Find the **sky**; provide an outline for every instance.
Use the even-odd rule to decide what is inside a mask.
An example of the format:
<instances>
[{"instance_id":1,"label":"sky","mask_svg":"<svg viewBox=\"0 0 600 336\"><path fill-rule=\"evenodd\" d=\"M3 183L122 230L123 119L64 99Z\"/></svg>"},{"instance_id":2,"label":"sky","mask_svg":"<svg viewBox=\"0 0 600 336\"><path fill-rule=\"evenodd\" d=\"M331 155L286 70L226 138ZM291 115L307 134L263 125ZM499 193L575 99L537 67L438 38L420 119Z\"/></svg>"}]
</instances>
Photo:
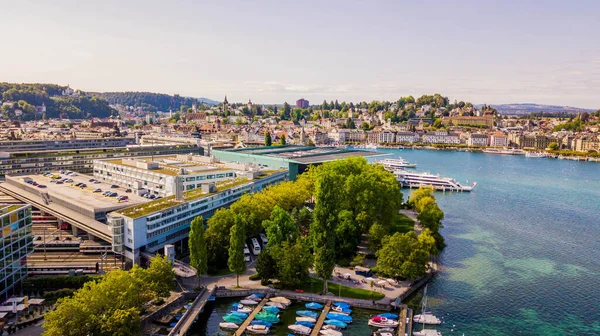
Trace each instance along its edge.
<instances>
[{"instance_id":1,"label":"sky","mask_svg":"<svg viewBox=\"0 0 600 336\"><path fill-rule=\"evenodd\" d=\"M160 1L0 0L0 28L4 33L0 48L0 81L57 83L86 91L148 91L221 100L226 94L230 102L276 103L291 102L303 97L316 104L326 100L350 101L395 100L402 96L439 93L450 98L478 103L534 103L564 105L598 109L600 103L600 0L501 0L421 0L358 1L348 0Z\"/></svg>"}]
</instances>

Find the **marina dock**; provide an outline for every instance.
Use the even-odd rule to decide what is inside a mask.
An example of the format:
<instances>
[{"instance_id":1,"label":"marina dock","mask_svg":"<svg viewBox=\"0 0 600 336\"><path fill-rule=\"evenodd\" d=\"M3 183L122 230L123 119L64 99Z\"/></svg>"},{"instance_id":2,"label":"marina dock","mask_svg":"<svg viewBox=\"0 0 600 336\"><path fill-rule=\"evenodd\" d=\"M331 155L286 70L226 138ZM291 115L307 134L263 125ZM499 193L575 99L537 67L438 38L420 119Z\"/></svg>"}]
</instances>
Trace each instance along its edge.
<instances>
[{"instance_id":1,"label":"marina dock","mask_svg":"<svg viewBox=\"0 0 600 336\"><path fill-rule=\"evenodd\" d=\"M412 336L413 324L413 310L409 308L408 309L408 327L407 334L408 336Z\"/></svg>"},{"instance_id":2,"label":"marina dock","mask_svg":"<svg viewBox=\"0 0 600 336\"><path fill-rule=\"evenodd\" d=\"M185 335L189 329L195 322L198 316L204 309L204 307L209 300L210 297L213 296L216 289L216 285L210 290L205 288L198 296L193 302L191 306L188 310L173 328L169 334L169 336L181 335Z\"/></svg>"},{"instance_id":3,"label":"marina dock","mask_svg":"<svg viewBox=\"0 0 600 336\"><path fill-rule=\"evenodd\" d=\"M318 336L321 329L325 320L326 320L326 316L329 312L331 308L331 301L328 301L320 315L311 333L311 336Z\"/></svg>"},{"instance_id":4,"label":"marina dock","mask_svg":"<svg viewBox=\"0 0 600 336\"><path fill-rule=\"evenodd\" d=\"M401 310L399 316L399 322L397 335L401 336L408 332L407 331L407 321L408 309L406 305L402 305Z\"/></svg>"},{"instance_id":5,"label":"marina dock","mask_svg":"<svg viewBox=\"0 0 600 336\"><path fill-rule=\"evenodd\" d=\"M261 311L263 307L268 301L270 294L267 294L264 298L257 306L234 334L235 336L239 336L244 335L246 329L254 319L255 315Z\"/></svg>"}]
</instances>

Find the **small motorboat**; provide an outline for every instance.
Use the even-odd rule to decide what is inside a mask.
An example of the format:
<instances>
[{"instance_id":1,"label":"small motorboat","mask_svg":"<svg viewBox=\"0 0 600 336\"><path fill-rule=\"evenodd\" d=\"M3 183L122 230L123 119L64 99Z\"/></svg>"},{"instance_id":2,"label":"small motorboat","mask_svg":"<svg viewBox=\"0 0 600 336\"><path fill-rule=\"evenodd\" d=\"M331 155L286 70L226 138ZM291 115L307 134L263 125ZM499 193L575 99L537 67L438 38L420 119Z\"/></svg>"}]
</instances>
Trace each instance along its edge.
<instances>
[{"instance_id":1,"label":"small motorboat","mask_svg":"<svg viewBox=\"0 0 600 336\"><path fill-rule=\"evenodd\" d=\"M383 317L389 319L399 320L398 319L398 315L390 313L381 313L383 314L379 314L376 316Z\"/></svg>"},{"instance_id":2,"label":"small motorboat","mask_svg":"<svg viewBox=\"0 0 600 336\"><path fill-rule=\"evenodd\" d=\"M252 325L262 325L266 326L270 328L272 327L272 323L266 321L258 320L254 320L249 323Z\"/></svg>"},{"instance_id":3,"label":"small motorboat","mask_svg":"<svg viewBox=\"0 0 600 336\"><path fill-rule=\"evenodd\" d=\"M376 316L374 317L368 321L368 325L381 328L397 327L399 323L397 320L388 319L384 317Z\"/></svg>"},{"instance_id":4,"label":"small motorboat","mask_svg":"<svg viewBox=\"0 0 600 336\"><path fill-rule=\"evenodd\" d=\"M416 323L432 325L438 325L442 323L441 320L434 315L430 312L423 312L425 313L418 314L413 316L413 321Z\"/></svg>"},{"instance_id":5,"label":"small motorboat","mask_svg":"<svg viewBox=\"0 0 600 336\"><path fill-rule=\"evenodd\" d=\"M275 314L280 312L280 309L278 307L274 306L265 306L264 305L263 310L269 312L269 313L273 313Z\"/></svg>"},{"instance_id":6,"label":"small motorboat","mask_svg":"<svg viewBox=\"0 0 600 336\"><path fill-rule=\"evenodd\" d=\"M236 311L232 311L231 313L230 311L230 315L236 316L241 318L244 319L248 318L248 314L246 313L244 313Z\"/></svg>"},{"instance_id":7,"label":"small motorboat","mask_svg":"<svg viewBox=\"0 0 600 336\"><path fill-rule=\"evenodd\" d=\"M314 302L309 302L311 303L306 303L305 306L307 309L311 309L318 310L323 308L324 306L321 304Z\"/></svg>"},{"instance_id":8,"label":"small motorboat","mask_svg":"<svg viewBox=\"0 0 600 336\"><path fill-rule=\"evenodd\" d=\"M296 315L307 317L317 318L319 314L313 311L305 310L300 310L296 312L298 314Z\"/></svg>"},{"instance_id":9,"label":"small motorboat","mask_svg":"<svg viewBox=\"0 0 600 336\"><path fill-rule=\"evenodd\" d=\"M322 326L322 329L327 329L334 330L338 331L342 329L341 328L333 325L328 325L326 324Z\"/></svg>"},{"instance_id":10,"label":"small motorboat","mask_svg":"<svg viewBox=\"0 0 600 336\"><path fill-rule=\"evenodd\" d=\"M246 332L254 334L268 334L270 331L269 327L262 325L250 325L246 328Z\"/></svg>"},{"instance_id":11,"label":"small motorboat","mask_svg":"<svg viewBox=\"0 0 600 336\"><path fill-rule=\"evenodd\" d=\"M247 300L251 300L257 302L259 302L263 299L259 297L254 295L251 295L247 297L244 298Z\"/></svg>"},{"instance_id":12,"label":"small motorboat","mask_svg":"<svg viewBox=\"0 0 600 336\"><path fill-rule=\"evenodd\" d=\"M294 325L290 325L287 327L295 333L295 334L304 335L310 335L310 334L312 330L311 328L305 326L293 324Z\"/></svg>"},{"instance_id":13,"label":"small motorboat","mask_svg":"<svg viewBox=\"0 0 600 336\"><path fill-rule=\"evenodd\" d=\"M255 315L255 319L264 321L272 323L279 323L280 321L279 317L275 314L263 311Z\"/></svg>"},{"instance_id":14,"label":"small motorboat","mask_svg":"<svg viewBox=\"0 0 600 336\"><path fill-rule=\"evenodd\" d=\"M348 315L352 313L352 310L349 308L344 307L340 306L335 306L331 308L332 311L343 314Z\"/></svg>"},{"instance_id":15,"label":"small motorboat","mask_svg":"<svg viewBox=\"0 0 600 336\"><path fill-rule=\"evenodd\" d=\"M347 326L347 324L341 321L337 320L333 320L329 319L330 320L326 320L323 322L327 325L332 325L339 328L346 328Z\"/></svg>"},{"instance_id":16,"label":"small motorboat","mask_svg":"<svg viewBox=\"0 0 600 336\"><path fill-rule=\"evenodd\" d=\"M237 324L229 322L222 322L218 324L221 329L227 329L234 330L239 328L239 326Z\"/></svg>"},{"instance_id":17,"label":"small motorboat","mask_svg":"<svg viewBox=\"0 0 600 336\"><path fill-rule=\"evenodd\" d=\"M352 323L352 317L349 316L344 314L338 313L327 313L326 317L328 318L326 319L337 320L347 323Z\"/></svg>"},{"instance_id":18,"label":"small motorboat","mask_svg":"<svg viewBox=\"0 0 600 336\"><path fill-rule=\"evenodd\" d=\"M237 310L233 310L241 313L246 313L248 314L252 312L253 310L253 309L248 307L242 306L241 308L239 307L238 306Z\"/></svg>"},{"instance_id":19,"label":"small motorboat","mask_svg":"<svg viewBox=\"0 0 600 336\"><path fill-rule=\"evenodd\" d=\"M385 329L380 329L374 332L373 332L372 336L396 336L396 333L392 330L388 330L388 328L383 328Z\"/></svg>"},{"instance_id":20,"label":"small motorboat","mask_svg":"<svg viewBox=\"0 0 600 336\"><path fill-rule=\"evenodd\" d=\"M414 331L413 334L415 336L442 336L441 332L438 331L434 329L423 329L420 331Z\"/></svg>"},{"instance_id":21,"label":"small motorboat","mask_svg":"<svg viewBox=\"0 0 600 336\"><path fill-rule=\"evenodd\" d=\"M351 308L350 304L345 302L335 302L334 301L333 306L340 307L349 308L347 309Z\"/></svg>"},{"instance_id":22,"label":"small motorboat","mask_svg":"<svg viewBox=\"0 0 600 336\"><path fill-rule=\"evenodd\" d=\"M314 323L318 320L317 319L312 317L308 317L300 316L301 317L296 317L296 321L301 322L310 322Z\"/></svg>"},{"instance_id":23,"label":"small motorboat","mask_svg":"<svg viewBox=\"0 0 600 336\"><path fill-rule=\"evenodd\" d=\"M251 295L257 297L261 299L265 297L265 295L260 293L255 293Z\"/></svg>"},{"instance_id":24,"label":"small motorboat","mask_svg":"<svg viewBox=\"0 0 600 336\"><path fill-rule=\"evenodd\" d=\"M330 329L323 329L318 332L322 335L333 336L343 336L343 334L342 332Z\"/></svg>"},{"instance_id":25,"label":"small motorboat","mask_svg":"<svg viewBox=\"0 0 600 336\"><path fill-rule=\"evenodd\" d=\"M240 324L244 322L244 319L234 315L229 314L222 317L224 321L232 323Z\"/></svg>"},{"instance_id":26,"label":"small motorboat","mask_svg":"<svg viewBox=\"0 0 600 336\"><path fill-rule=\"evenodd\" d=\"M279 302L268 302L264 305L269 306L273 306L283 310L287 308L287 305L284 304Z\"/></svg>"},{"instance_id":27,"label":"small motorboat","mask_svg":"<svg viewBox=\"0 0 600 336\"><path fill-rule=\"evenodd\" d=\"M312 328L316 325L314 324L316 323L303 321L298 321L294 324L298 325L302 325L307 327Z\"/></svg>"},{"instance_id":28,"label":"small motorboat","mask_svg":"<svg viewBox=\"0 0 600 336\"><path fill-rule=\"evenodd\" d=\"M245 300L241 300L240 303L242 303L244 305L257 305L258 303L258 302L251 300L243 299Z\"/></svg>"},{"instance_id":29,"label":"small motorboat","mask_svg":"<svg viewBox=\"0 0 600 336\"><path fill-rule=\"evenodd\" d=\"M288 299L284 297L278 296L280 297L275 297L268 299L272 302L278 302L283 304L287 306L289 306L291 304L291 300Z\"/></svg>"}]
</instances>

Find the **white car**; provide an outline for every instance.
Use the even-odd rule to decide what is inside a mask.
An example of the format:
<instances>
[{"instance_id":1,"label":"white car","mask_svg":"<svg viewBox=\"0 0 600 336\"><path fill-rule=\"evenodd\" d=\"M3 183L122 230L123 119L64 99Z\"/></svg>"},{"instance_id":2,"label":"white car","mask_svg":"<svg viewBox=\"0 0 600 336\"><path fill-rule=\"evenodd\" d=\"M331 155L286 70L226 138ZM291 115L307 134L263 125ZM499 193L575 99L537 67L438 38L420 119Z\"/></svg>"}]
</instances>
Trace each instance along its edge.
<instances>
[{"instance_id":1,"label":"white car","mask_svg":"<svg viewBox=\"0 0 600 336\"><path fill-rule=\"evenodd\" d=\"M259 236L263 245L263 247L267 248L266 247L268 243L268 240L265 234L264 233L260 233Z\"/></svg>"},{"instance_id":2,"label":"white car","mask_svg":"<svg viewBox=\"0 0 600 336\"><path fill-rule=\"evenodd\" d=\"M250 255L244 255L244 259L246 262L250 262L251 260Z\"/></svg>"},{"instance_id":3,"label":"white car","mask_svg":"<svg viewBox=\"0 0 600 336\"><path fill-rule=\"evenodd\" d=\"M248 247L246 246L244 246L244 251L243 249L244 255L250 255L250 251Z\"/></svg>"}]
</instances>

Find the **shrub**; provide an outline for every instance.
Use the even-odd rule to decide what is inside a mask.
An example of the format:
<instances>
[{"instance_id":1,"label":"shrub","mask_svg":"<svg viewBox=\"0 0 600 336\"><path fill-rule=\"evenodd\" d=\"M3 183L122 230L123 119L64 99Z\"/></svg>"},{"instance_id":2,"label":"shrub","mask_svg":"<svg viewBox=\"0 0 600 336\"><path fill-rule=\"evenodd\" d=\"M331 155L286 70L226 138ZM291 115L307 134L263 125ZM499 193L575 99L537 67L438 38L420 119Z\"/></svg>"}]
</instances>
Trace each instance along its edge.
<instances>
[{"instance_id":1,"label":"shrub","mask_svg":"<svg viewBox=\"0 0 600 336\"><path fill-rule=\"evenodd\" d=\"M251 275L249 278L249 280L256 281L261 279L260 275L258 273Z\"/></svg>"}]
</instances>

